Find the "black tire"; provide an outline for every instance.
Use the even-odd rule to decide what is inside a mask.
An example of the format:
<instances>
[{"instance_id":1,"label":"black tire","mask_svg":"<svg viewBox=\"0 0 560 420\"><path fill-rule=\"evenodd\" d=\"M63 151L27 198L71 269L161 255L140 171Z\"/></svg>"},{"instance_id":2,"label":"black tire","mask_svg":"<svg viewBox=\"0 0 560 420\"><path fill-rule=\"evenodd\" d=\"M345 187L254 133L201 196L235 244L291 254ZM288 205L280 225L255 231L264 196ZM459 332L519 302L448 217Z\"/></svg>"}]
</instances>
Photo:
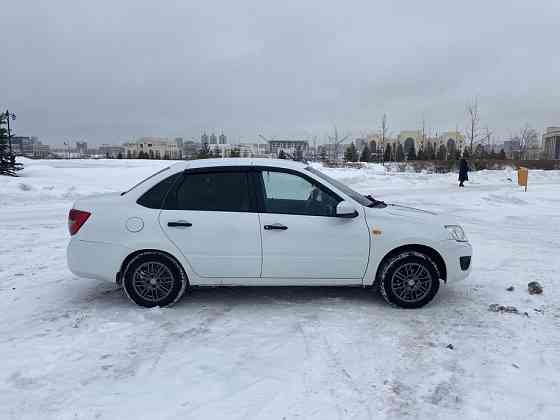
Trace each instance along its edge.
<instances>
[{"instance_id":1,"label":"black tire","mask_svg":"<svg viewBox=\"0 0 560 420\"><path fill-rule=\"evenodd\" d=\"M408 309L420 308L430 302L438 292L440 283L440 275L437 266L428 256L418 252L407 251L392 257L385 261L380 272L379 287L382 296L389 304Z\"/></svg>"},{"instance_id":2,"label":"black tire","mask_svg":"<svg viewBox=\"0 0 560 420\"><path fill-rule=\"evenodd\" d=\"M172 305L178 301L184 294L188 286L188 282L185 274L182 268L177 261L171 257L163 253L155 251L147 251L137 255L125 266L123 277L123 287L128 298L138 305L149 308L157 306L163 307Z\"/></svg>"}]
</instances>

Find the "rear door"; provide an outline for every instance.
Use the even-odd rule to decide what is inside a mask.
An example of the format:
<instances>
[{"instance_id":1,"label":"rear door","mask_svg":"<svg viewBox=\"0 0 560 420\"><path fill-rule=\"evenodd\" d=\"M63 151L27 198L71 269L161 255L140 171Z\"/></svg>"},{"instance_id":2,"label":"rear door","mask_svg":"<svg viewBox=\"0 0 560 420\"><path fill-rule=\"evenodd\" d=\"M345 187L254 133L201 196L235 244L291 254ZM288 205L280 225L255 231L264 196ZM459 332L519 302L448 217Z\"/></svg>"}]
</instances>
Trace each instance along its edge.
<instances>
[{"instance_id":1,"label":"rear door","mask_svg":"<svg viewBox=\"0 0 560 420\"><path fill-rule=\"evenodd\" d=\"M362 211L356 218L336 218L336 207L342 198L310 177L295 171L273 168L259 170L257 177L258 193L261 210L260 215L263 253L262 284L290 284L360 284L367 266L369 255L369 231Z\"/></svg>"},{"instance_id":2,"label":"rear door","mask_svg":"<svg viewBox=\"0 0 560 420\"><path fill-rule=\"evenodd\" d=\"M166 235L180 250L188 261L193 271L199 276L205 278L259 278L261 270L261 244L258 215L256 211L254 195L249 188L249 176L247 171L239 168L221 168L214 170L187 170L182 178L169 193L159 217L160 224Z\"/></svg>"}]
</instances>

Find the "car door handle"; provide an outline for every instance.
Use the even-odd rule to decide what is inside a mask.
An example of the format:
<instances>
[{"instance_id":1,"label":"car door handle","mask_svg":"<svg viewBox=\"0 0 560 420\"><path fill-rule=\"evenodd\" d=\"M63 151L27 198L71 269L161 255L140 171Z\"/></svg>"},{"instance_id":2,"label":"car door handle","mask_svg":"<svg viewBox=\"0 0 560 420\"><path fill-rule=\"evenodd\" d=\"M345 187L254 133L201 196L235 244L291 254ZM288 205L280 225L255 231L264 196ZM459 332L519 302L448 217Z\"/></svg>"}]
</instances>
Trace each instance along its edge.
<instances>
[{"instance_id":1,"label":"car door handle","mask_svg":"<svg viewBox=\"0 0 560 420\"><path fill-rule=\"evenodd\" d=\"M264 229L267 230L286 230L289 228L279 223L274 223L276 224L268 225L264 225Z\"/></svg>"},{"instance_id":2,"label":"car door handle","mask_svg":"<svg viewBox=\"0 0 560 420\"><path fill-rule=\"evenodd\" d=\"M172 222L168 222L167 225L170 227L191 227L192 225L192 223L184 221L176 221Z\"/></svg>"}]
</instances>

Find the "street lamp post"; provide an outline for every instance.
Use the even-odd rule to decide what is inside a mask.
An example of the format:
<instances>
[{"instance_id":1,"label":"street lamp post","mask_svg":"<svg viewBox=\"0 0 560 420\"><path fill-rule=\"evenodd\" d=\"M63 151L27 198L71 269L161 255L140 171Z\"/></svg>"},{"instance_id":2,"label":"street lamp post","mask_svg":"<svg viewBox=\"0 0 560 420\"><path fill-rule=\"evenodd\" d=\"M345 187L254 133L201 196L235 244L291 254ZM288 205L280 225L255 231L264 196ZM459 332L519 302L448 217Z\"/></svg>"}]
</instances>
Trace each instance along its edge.
<instances>
[{"instance_id":1,"label":"street lamp post","mask_svg":"<svg viewBox=\"0 0 560 420\"><path fill-rule=\"evenodd\" d=\"M9 110L6 110L5 114L4 114L7 120L8 141L9 145L9 152L11 157L12 155L12 147L11 136L10 119L14 120L16 119L16 115L14 113L10 113Z\"/></svg>"},{"instance_id":2,"label":"street lamp post","mask_svg":"<svg viewBox=\"0 0 560 420\"><path fill-rule=\"evenodd\" d=\"M70 140L67 141L69 142L64 142L64 146L66 146L66 151L65 155L67 159L71 159L70 144Z\"/></svg>"}]
</instances>

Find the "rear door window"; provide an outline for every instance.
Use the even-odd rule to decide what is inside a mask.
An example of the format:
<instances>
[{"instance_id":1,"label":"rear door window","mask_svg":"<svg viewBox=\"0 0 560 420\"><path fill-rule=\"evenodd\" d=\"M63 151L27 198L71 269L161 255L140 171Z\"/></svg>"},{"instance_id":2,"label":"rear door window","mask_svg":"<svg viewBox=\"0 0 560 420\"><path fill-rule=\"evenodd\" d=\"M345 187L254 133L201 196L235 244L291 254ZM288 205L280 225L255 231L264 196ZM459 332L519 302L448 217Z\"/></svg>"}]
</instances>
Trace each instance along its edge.
<instances>
[{"instance_id":1,"label":"rear door window","mask_svg":"<svg viewBox=\"0 0 560 420\"><path fill-rule=\"evenodd\" d=\"M168 196L164 208L170 210L187 210L210 211L237 212L246 212L251 211L251 202L249 190L248 172L242 172L227 171L223 172L187 173Z\"/></svg>"}]
</instances>

